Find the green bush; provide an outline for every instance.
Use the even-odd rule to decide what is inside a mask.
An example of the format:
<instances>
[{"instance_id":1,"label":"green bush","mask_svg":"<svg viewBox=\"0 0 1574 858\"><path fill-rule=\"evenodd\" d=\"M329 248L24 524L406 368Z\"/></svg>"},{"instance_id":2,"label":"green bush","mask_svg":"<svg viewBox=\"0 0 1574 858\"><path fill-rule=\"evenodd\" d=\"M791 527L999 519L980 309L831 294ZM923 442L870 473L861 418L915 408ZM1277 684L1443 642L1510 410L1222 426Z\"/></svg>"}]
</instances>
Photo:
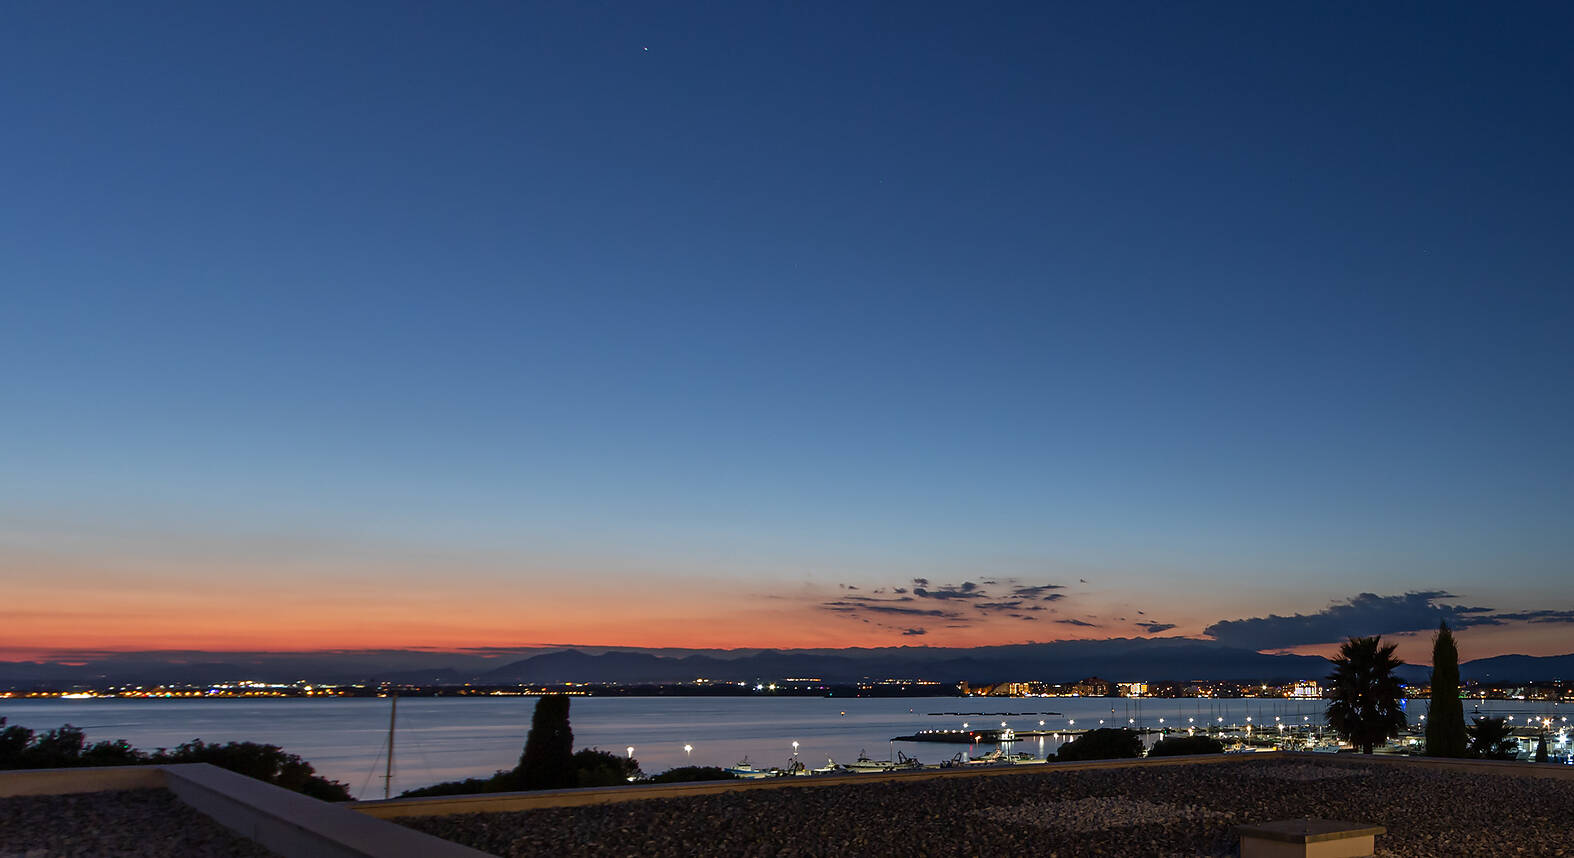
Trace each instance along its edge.
<instances>
[{"instance_id":1,"label":"green bush","mask_svg":"<svg viewBox=\"0 0 1574 858\"><path fill-rule=\"evenodd\" d=\"M277 746L250 742L207 743L195 739L170 751L161 751L150 758L152 763L207 763L325 801L348 801L351 797L345 784L318 776L311 764Z\"/></svg>"},{"instance_id":2,"label":"green bush","mask_svg":"<svg viewBox=\"0 0 1574 858\"><path fill-rule=\"evenodd\" d=\"M688 766L670 769L660 773L648 779L647 783L666 783L706 781L736 779L736 775L722 768L702 766Z\"/></svg>"},{"instance_id":3,"label":"green bush","mask_svg":"<svg viewBox=\"0 0 1574 858\"><path fill-rule=\"evenodd\" d=\"M1224 753L1224 743L1215 737L1203 735L1169 737L1162 739L1147 752L1149 757L1179 756Z\"/></svg>"},{"instance_id":4,"label":"green bush","mask_svg":"<svg viewBox=\"0 0 1574 858\"><path fill-rule=\"evenodd\" d=\"M1064 761L1134 758L1141 757L1143 746L1139 734L1128 729L1099 728L1088 732L1074 741L1061 746L1057 753L1057 759Z\"/></svg>"},{"instance_id":5,"label":"green bush","mask_svg":"<svg viewBox=\"0 0 1574 858\"><path fill-rule=\"evenodd\" d=\"M152 754L137 749L124 740L102 741L88 746L83 731L69 724L39 733L20 726L6 726L6 719L0 716L0 770L186 763L207 763L281 787L327 801L345 801L351 798L344 784L317 776L311 764L277 746L246 742L208 744L198 740Z\"/></svg>"},{"instance_id":6,"label":"green bush","mask_svg":"<svg viewBox=\"0 0 1574 858\"><path fill-rule=\"evenodd\" d=\"M580 750L573 755L573 761L577 785L581 787L612 786L626 784L643 776L637 762L632 758L617 755L613 753L592 748Z\"/></svg>"},{"instance_id":7,"label":"green bush","mask_svg":"<svg viewBox=\"0 0 1574 858\"><path fill-rule=\"evenodd\" d=\"M455 781L443 782L425 787L408 790L401 793L399 797L421 797L476 794L515 791L516 787L512 786L513 771L503 770L497 772L490 778L471 778Z\"/></svg>"}]
</instances>

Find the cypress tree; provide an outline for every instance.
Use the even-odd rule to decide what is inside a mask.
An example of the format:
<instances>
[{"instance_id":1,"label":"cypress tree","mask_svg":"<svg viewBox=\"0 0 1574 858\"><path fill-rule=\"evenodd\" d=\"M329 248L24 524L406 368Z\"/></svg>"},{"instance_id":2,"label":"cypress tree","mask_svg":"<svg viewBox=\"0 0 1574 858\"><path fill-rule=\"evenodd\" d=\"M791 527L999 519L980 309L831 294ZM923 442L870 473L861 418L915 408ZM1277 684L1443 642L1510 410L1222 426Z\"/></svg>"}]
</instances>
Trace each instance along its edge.
<instances>
[{"instance_id":1,"label":"cypress tree","mask_svg":"<svg viewBox=\"0 0 1574 858\"><path fill-rule=\"evenodd\" d=\"M1468 743L1464 721L1463 709L1459 694L1459 673L1457 644L1445 620L1440 626L1434 640L1430 703L1425 731L1427 756L1463 758L1467 755Z\"/></svg>"},{"instance_id":2,"label":"cypress tree","mask_svg":"<svg viewBox=\"0 0 1574 858\"><path fill-rule=\"evenodd\" d=\"M526 790L568 788L576 787L576 774L572 751L573 737L569 722L569 697L560 693L540 697L535 708L532 723L517 771L519 787Z\"/></svg>"},{"instance_id":3,"label":"cypress tree","mask_svg":"<svg viewBox=\"0 0 1574 858\"><path fill-rule=\"evenodd\" d=\"M1534 761L1540 763L1544 763L1549 761L1549 757L1547 739L1544 733L1539 738L1534 757Z\"/></svg>"}]
</instances>

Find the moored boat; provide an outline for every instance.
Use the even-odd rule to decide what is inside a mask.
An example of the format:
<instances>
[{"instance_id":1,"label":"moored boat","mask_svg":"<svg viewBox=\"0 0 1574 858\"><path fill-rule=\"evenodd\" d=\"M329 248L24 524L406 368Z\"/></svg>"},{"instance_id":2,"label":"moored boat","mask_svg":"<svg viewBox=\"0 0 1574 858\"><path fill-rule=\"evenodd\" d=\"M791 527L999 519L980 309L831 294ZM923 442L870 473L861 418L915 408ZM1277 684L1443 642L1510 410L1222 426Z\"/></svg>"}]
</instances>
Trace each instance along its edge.
<instances>
[{"instance_id":1,"label":"moored boat","mask_svg":"<svg viewBox=\"0 0 1574 858\"><path fill-rule=\"evenodd\" d=\"M843 765L847 770L855 772L883 772L918 769L922 767L921 761L897 751L897 761L885 760L873 760L867 757L866 753L861 751L859 757L856 761Z\"/></svg>"}]
</instances>

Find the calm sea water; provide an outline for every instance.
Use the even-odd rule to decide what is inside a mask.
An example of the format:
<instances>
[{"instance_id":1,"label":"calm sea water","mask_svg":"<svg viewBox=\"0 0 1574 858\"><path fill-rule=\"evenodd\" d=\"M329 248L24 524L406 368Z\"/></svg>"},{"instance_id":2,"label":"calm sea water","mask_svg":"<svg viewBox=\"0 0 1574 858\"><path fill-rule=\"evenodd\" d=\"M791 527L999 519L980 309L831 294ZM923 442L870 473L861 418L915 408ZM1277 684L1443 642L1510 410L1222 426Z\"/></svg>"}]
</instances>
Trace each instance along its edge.
<instances>
[{"instance_id":1,"label":"calm sea water","mask_svg":"<svg viewBox=\"0 0 1574 858\"><path fill-rule=\"evenodd\" d=\"M892 758L897 749L933 764L964 749L977 756L993 747L889 742L890 738L924 729L1007 726L1020 730L1074 726L1079 728L1128 723L1152 727L1205 722L1242 724L1249 715L1254 724L1321 720L1322 701L1062 698L953 698L853 699L829 698L591 698L574 698L570 716L576 748L594 746L624 754L629 745L647 774L686 764L730 766L747 757L757 765L785 765L797 740L799 758L810 765L855 759L862 750L877 759ZM13 723L41 730L69 723L85 729L90 740L123 738L144 749L173 746L197 738L210 742L255 741L279 745L311 762L321 774L345 782L358 797L381 797L390 703L387 699L255 700L0 700L0 714ZM529 726L535 698L404 698L399 701L393 791L464 777L481 776L515 765ZM1480 711L1565 714L1553 704L1491 701ZM1019 742L1014 750L1049 752L1060 746L1057 738ZM1408 701L1412 721L1425 712L1425 701ZM932 713L1015 713L988 716Z\"/></svg>"}]
</instances>

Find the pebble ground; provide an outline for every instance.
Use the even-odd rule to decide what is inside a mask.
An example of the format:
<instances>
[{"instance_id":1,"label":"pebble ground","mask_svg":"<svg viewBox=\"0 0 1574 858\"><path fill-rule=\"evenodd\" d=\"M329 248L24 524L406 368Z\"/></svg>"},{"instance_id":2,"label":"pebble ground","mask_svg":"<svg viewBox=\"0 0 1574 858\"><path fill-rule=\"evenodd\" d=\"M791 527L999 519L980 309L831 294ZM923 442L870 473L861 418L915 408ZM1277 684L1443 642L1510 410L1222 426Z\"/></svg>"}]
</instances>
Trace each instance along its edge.
<instances>
[{"instance_id":1,"label":"pebble ground","mask_svg":"<svg viewBox=\"0 0 1574 858\"><path fill-rule=\"evenodd\" d=\"M1377 855L1393 858L1450 858L1454 856L1574 856L1574 780L1467 774L1358 762L1268 760L1164 767L1042 772L734 792L583 807L400 820L406 825L501 856L918 856L986 856L1183 858L1237 855L1234 825L1292 818L1316 817L1384 825L1389 833L1377 839Z\"/></svg>"},{"instance_id":2,"label":"pebble ground","mask_svg":"<svg viewBox=\"0 0 1574 858\"><path fill-rule=\"evenodd\" d=\"M0 858L231 858L269 858L273 853L238 835L178 800L165 790L147 789L65 795L0 797Z\"/></svg>"}]
</instances>

